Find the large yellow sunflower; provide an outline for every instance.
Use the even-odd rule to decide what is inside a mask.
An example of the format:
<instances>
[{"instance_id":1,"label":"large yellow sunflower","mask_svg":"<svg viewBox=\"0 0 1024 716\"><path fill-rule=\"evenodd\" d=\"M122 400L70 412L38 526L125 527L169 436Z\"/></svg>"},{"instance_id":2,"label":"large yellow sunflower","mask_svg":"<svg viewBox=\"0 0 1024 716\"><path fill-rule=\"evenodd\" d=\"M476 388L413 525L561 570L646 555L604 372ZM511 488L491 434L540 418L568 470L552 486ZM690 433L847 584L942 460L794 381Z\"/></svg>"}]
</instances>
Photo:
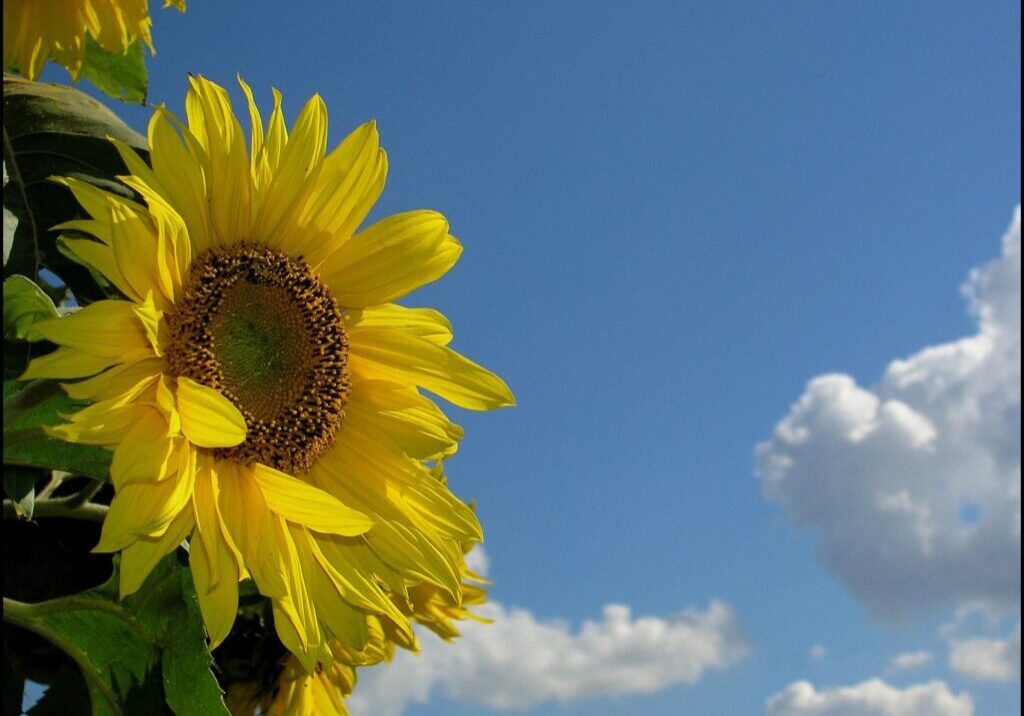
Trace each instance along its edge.
<instances>
[{"instance_id":1,"label":"large yellow sunflower","mask_svg":"<svg viewBox=\"0 0 1024 716\"><path fill-rule=\"evenodd\" d=\"M278 93L266 128L244 82L253 130L250 151L225 89L202 78L192 78L186 101L187 127L161 108L149 122L150 167L130 147L116 143L130 173L121 179L142 198L140 203L76 180L62 178L89 216L58 228L98 239L63 236L62 249L103 276L126 298L98 301L66 317L36 324L37 332L60 347L30 364L23 378L60 378L70 396L95 402L52 431L67 441L108 446L115 494L96 551L121 551L121 594L134 592L158 560L189 536L192 571L212 646L227 636L236 615L239 580L249 577L272 602L276 633L309 673L332 662L333 641L360 652L368 642L367 616L376 615L403 639L412 640L408 614L395 604L411 598L409 588L426 582L461 604L461 545L483 538L474 512L430 472L429 465L454 452L462 433L420 389L425 389L463 408L485 410L514 404L503 380L449 348L452 327L440 312L391 303L450 270L462 251L443 216L427 209L395 215L357 231L383 187L388 164L373 121L363 125L327 154L327 114L319 95L310 99L288 133Z\"/></svg>"},{"instance_id":2,"label":"large yellow sunflower","mask_svg":"<svg viewBox=\"0 0 1024 716\"><path fill-rule=\"evenodd\" d=\"M25 77L34 80L39 76L46 61L50 58L67 68L75 80L79 77L86 48L86 34L90 36L106 51L116 53L122 52L138 37L153 51L148 0L3 0L4 48L4 71L17 67ZM164 8L173 5L180 11L185 11L185 0L165 0Z\"/></svg>"}]
</instances>

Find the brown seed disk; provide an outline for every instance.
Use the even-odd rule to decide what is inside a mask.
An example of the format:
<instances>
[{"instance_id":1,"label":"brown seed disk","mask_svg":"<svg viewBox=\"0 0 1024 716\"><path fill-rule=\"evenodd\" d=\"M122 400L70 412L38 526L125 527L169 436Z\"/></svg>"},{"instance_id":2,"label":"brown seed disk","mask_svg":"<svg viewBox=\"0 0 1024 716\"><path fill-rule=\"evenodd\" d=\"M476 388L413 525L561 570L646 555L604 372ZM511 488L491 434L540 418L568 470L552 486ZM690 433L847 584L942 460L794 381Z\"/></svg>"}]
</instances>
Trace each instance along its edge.
<instances>
[{"instance_id":1,"label":"brown seed disk","mask_svg":"<svg viewBox=\"0 0 1024 716\"><path fill-rule=\"evenodd\" d=\"M246 420L247 438L241 445L214 450L217 458L247 464L258 462L291 474L307 473L318 458L329 449L342 422L349 389L348 344L339 307L329 292L304 261L260 246L243 243L227 249L208 249L193 262L182 298L166 317L170 338L166 353L172 374L188 377L221 393L238 408Z\"/></svg>"}]
</instances>

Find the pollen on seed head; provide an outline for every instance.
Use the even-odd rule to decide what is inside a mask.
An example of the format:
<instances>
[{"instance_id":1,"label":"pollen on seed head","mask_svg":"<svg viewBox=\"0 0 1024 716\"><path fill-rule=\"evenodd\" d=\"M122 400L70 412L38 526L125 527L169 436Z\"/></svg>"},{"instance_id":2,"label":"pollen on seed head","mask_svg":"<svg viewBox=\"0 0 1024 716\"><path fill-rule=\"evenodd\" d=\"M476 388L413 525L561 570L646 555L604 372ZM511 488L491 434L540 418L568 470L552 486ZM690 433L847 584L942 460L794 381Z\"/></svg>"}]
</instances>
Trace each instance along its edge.
<instances>
[{"instance_id":1,"label":"pollen on seed head","mask_svg":"<svg viewBox=\"0 0 1024 716\"><path fill-rule=\"evenodd\" d=\"M242 243L227 249L208 249L193 262L182 299L166 317L171 341L166 352L170 371L218 390L234 404L245 417L248 430L246 440L236 447L216 449L216 457L245 464L258 462L292 474L304 474L331 445L342 422L349 389L348 344L337 302L304 261L263 247Z\"/></svg>"}]
</instances>

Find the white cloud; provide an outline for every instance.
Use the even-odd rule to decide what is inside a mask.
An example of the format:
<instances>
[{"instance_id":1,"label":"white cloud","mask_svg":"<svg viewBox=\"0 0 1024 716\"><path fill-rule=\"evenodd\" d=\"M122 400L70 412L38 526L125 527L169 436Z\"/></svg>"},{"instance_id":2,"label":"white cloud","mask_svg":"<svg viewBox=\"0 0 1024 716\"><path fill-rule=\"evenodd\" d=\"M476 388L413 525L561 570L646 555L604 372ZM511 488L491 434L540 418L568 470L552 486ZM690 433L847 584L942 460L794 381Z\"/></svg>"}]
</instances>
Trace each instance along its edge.
<instances>
[{"instance_id":1,"label":"white cloud","mask_svg":"<svg viewBox=\"0 0 1024 716\"><path fill-rule=\"evenodd\" d=\"M825 659L828 652L826 646L819 644L815 644L809 651L810 658L815 661L820 661Z\"/></svg>"},{"instance_id":2,"label":"white cloud","mask_svg":"<svg viewBox=\"0 0 1024 716\"><path fill-rule=\"evenodd\" d=\"M950 667L958 673L973 679L989 681L1012 681L1020 678L1021 660L1021 627L1019 622L1016 627L1006 638L1000 639L973 638L967 639L950 639Z\"/></svg>"},{"instance_id":3,"label":"white cloud","mask_svg":"<svg viewBox=\"0 0 1024 716\"><path fill-rule=\"evenodd\" d=\"M1021 578L1020 399L1020 207L1003 239L1001 257L971 272L964 289L978 326L976 335L921 350L908 358L893 361L876 387L862 388L849 375L833 374L816 377L777 428L771 440L757 446L757 469L767 496L783 504L796 524L815 527L823 534L824 560L861 600L878 612L892 615L976 599L1005 606L1019 602Z\"/></svg>"},{"instance_id":4,"label":"white cloud","mask_svg":"<svg viewBox=\"0 0 1024 716\"><path fill-rule=\"evenodd\" d=\"M934 658L933 654L928 651L914 651L900 654L892 658L887 669L888 675L919 668L932 662Z\"/></svg>"},{"instance_id":5,"label":"white cloud","mask_svg":"<svg viewBox=\"0 0 1024 716\"><path fill-rule=\"evenodd\" d=\"M499 709L523 709L547 700L566 701L583 698L653 692L679 684L694 684L709 670L727 668L742 659L749 650L730 607L714 600L704 609L690 609L672 617L633 617L629 606L607 605L600 620L584 622L575 634L563 621L542 622L525 609L491 603L476 611L494 620L494 624L465 623L462 636L453 643L444 643L429 634L423 636L421 654L400 653L388 667L361 670L359 685L350 701L353 713L399 716L410 703L426 703L437 690L457 700Z\"/></svg>"},{"instance_id":6,"label":"white cloud","mask_svg":"<svg viewBox=\"0 0 1024 716\"><path fill-rule=\"evenodd\" d=\"M879 679L871 679L858 684L819 691L808 681L796 681L766 701L766 713L770 716L972 716L974 712L973 700L965 691L954 695L945 682L936 681L910 686L904 689L896 688Z\"/></svg>"}]
</instances>

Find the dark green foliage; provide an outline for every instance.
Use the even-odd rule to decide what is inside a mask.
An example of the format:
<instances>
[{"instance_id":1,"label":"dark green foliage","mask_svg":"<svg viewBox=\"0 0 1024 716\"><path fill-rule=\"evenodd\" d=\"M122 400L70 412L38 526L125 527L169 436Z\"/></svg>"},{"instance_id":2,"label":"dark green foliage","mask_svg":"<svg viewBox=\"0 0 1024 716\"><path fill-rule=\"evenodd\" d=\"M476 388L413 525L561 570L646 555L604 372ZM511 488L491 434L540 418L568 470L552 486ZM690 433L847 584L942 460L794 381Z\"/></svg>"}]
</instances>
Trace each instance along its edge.
<instances>
[{"instance_id":1,"label":"dark green foliage","mask_svg":"<svg viewBox=\"0 0 1024 716\"><path fill-rule=\"evenodd\" d=\"M56 381L4 381L4 465L10 465L49 468L109 481L109 468L112 452L101 447L68 443L48 435L43 428L65 422L61 416L76 412L88 404L70 399Z\"/></svg>"},{"instance_id":2,"label":"dark green foliage","mask_svg":"<svg viewBox=\"0 0 1024 716\"><path fill-rule=\"evenodd\" d=\"M117 598L118 571L103 585L85 592L33 604L5 602L5 619L57 646L77 663L94 716L172 713L182 716L227 714L218 683L211 670L212 660L207 648L190 573L172 553L159 563L138 592L119 602ZM51 682L47 694L50 701L78 703L69 713L82 713L83 696L80 684L68 676Z\"/></svg>"},{"instance_id":3,"label":"dark green foliage","mask_svg":"<svg viewBox=\"0 0 1024 716\"><path fill-rule=\"evenodd\" d=\"M106 296L90 271L66 258L56 247L57 234L50 227L84 215L68 189L50 179L55 176L72 176L130 196L130 192L116 181L116 176L125 172L123 162L108 137L120 139L145 154L147 150L146 140L100 103L71 87L29 81L10 75L4 75L4 162L10 179L4 189L4 205L19 219L9 257L4 267L5 277L17 274L36 280L42 268L49 269L66 283L81 304Z\"/></svg>"}]
</instances>

